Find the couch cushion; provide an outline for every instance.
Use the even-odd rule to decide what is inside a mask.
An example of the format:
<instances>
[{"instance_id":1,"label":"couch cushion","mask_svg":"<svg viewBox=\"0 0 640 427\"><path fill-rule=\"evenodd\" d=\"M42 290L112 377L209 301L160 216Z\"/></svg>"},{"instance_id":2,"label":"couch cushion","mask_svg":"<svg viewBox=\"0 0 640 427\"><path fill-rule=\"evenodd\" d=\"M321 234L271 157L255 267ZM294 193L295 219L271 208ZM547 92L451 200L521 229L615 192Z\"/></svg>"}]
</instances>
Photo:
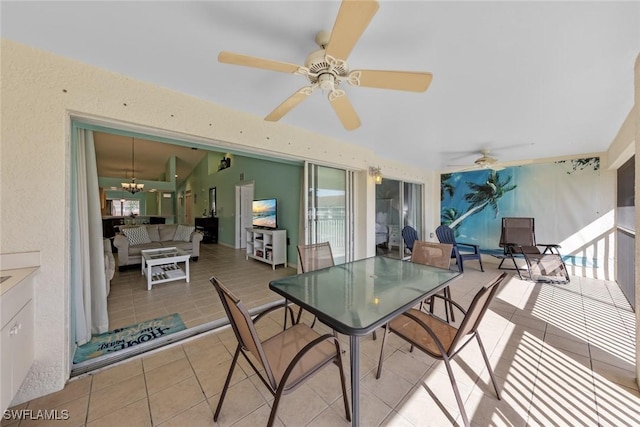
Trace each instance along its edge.
<instances>
[{"instance_id":1,"label":"couch cushion","mask_svg":"<svg viewBox=\"0 0 640 427\"><path fill-rule=\"evenodd\" d=\"M147 231L146 227L135 227L131 228L124 228L122 232L127 238L129 242L130 246L151 243L151 240Z\"/></svg>"},{"instance_id":2,"label":"couch cushion","mask_svg":"<svg viewBox=\"0 0 640 427\"><path fill-rule=\"evenodd\" d=\"M164 247L175 247L183 250L189 253L193 253L193 243L191 242L177 241L168 241L162 243L163 248Z\"/></svg>"},{"instance_id":3,"label":"couch cushion","mask_svg":"<svg viewBox=\"0 0 640 427\"><path fill-rule=\"evenodd\" d=\"M150 249L156 249L164 247L158 242L149 242L149 243L132 246L129 247L129 258L131 258L137 256L141 256L141 250Z\"/></svg>"},{"instance_id":4,"label":"couch cushion","mask_svg":"<svg viewBox=\"0 0 640 427\"><path fill-rule=\"evenodd\" d=\"M160 242L164 242L174 240L175 230L176 232L177 226L178 225L172 224L168 225L160 225L158 226L159 236L159 240Z\"/></svg>"},{"instance_id":5,"label":"couch cushion","mask_svg":"<svg viewBox=\"0 0 640 427\"><path fill-rule=\"evenodd\" d=\"M160 241L160 237L158 229L158 225L147 225L146 228L150 238L152 242L158 242Z\"/></svg>"},{"instance_id":6,"label":"couch cushion","mask_svg":"<svg viewBox=\"0 0 640 427\"><path fill-rule=\"evenodd\" d=\"M180 241L189 242L191 239L191 235L195 228L194 226L190 226L179 224L177 227L173 240L176 241Z\"/></svg>"}]
</instances>

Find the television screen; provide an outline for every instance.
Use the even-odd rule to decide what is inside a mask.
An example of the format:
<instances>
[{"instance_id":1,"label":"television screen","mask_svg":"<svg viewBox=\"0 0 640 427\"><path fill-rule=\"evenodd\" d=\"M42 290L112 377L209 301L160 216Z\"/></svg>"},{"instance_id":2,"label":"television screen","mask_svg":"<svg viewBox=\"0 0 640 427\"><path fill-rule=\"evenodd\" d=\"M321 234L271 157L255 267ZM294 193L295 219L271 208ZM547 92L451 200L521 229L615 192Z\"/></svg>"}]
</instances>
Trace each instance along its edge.
<instances>
[{"instance_id":1,"label":"television screen","mask_svg":"<svg viewBox=\"0 0 640 427\"><path fill-rule=\"evenodd\" d=\"M277 229L276 202L276 198L271 199L257 200L252 201L252 225L255 227L270 228Z\"/></svg>"}]
</instances>

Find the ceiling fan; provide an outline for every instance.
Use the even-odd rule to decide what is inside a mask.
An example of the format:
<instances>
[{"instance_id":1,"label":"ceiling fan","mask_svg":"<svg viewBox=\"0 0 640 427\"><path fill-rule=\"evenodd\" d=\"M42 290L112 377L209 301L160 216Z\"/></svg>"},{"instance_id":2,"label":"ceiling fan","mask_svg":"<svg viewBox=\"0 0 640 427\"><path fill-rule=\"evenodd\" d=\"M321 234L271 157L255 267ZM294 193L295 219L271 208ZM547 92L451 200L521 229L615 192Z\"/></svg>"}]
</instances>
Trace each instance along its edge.
<instances>
[{"instance_id":1,"label":"ceiling fan","mask_svg":"<svg viewBox=\"0 0 640 427\"><path fill-rule=\"evenodd\" d=\"M331 33L324 31L319 32L314 40L321 47L307 56L304 66L223 51L218 56L219 62L302 75L308 79L309 85L302 87L283 102L264 118L268 121L277 121L303 101L318 88L328 92L328 99L345 129L350 130L358 128L362 123L340 84L344 82L354 86L421 92L427 91L432 79L432 74L427 72L392 71L376 70L350 70L346 61L351 51L379 8L378 0L343 0Z\"/></svg>"},{"instance_id":2,"label":"ceiling fan","mask_svg":"<svg viewBox=\"0 0 640 427\"><path fill-rule=\"evenodd\" d=\"M498 171L505 168L499 164L497 158L489 156L490 151L487 149L482 149L480 152L481 156L475 160L474 159L473 165L448 165L451 167L465 167L460 171L466 171L476 169L490 169Z\"/></svg>"}]
</instances>

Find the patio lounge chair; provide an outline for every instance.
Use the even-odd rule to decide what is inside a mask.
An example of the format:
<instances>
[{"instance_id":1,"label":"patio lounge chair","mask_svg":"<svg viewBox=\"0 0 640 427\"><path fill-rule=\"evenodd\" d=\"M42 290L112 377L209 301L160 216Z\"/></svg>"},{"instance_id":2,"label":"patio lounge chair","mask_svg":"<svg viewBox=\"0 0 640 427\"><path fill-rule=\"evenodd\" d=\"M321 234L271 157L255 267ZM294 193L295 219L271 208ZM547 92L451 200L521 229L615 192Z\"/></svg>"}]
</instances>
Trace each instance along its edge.
<instances>
[{"instance_id":1,"label":"patio lounge chair","mask_svg":"<svg viewBox=\"0 0 640 427\"><path fill-rule=\"evenodd\" d=\"M535 231L535 219L528 217L503 217L502 222L502 230L499 244L504 250L504 255L498 267L500 270L505 260L511 259L514 265L514 269L518 271L518 275L522 279L521 269L516 262L516 258L525 258L529 279L536 282L569 283L570 279L565 263L559 251L560 245L556 244L544 244L536 242ZM540 250L542 246L544 250Z\"/></svg>"}]
</instances>

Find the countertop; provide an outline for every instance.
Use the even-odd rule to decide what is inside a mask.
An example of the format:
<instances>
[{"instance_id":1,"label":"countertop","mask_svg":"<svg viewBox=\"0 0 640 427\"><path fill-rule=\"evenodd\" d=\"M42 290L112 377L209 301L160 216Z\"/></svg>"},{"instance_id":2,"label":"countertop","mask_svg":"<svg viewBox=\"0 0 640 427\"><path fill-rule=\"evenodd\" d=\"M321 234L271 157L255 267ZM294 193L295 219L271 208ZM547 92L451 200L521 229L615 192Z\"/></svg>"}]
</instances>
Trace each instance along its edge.
<instances>
[{"instance_id":1,"label":"countertop","mask_svg":"<svg viewBox=\"0 0 640 427\"><path fill-rule=\"evenodd\" d=\"M0 296L3 295L12 288L38 270L39 267L25 267L27 268L10 269L4 270L0 270L0 277L11 276L0 284Z\"/></svg>"}]
</instances>

